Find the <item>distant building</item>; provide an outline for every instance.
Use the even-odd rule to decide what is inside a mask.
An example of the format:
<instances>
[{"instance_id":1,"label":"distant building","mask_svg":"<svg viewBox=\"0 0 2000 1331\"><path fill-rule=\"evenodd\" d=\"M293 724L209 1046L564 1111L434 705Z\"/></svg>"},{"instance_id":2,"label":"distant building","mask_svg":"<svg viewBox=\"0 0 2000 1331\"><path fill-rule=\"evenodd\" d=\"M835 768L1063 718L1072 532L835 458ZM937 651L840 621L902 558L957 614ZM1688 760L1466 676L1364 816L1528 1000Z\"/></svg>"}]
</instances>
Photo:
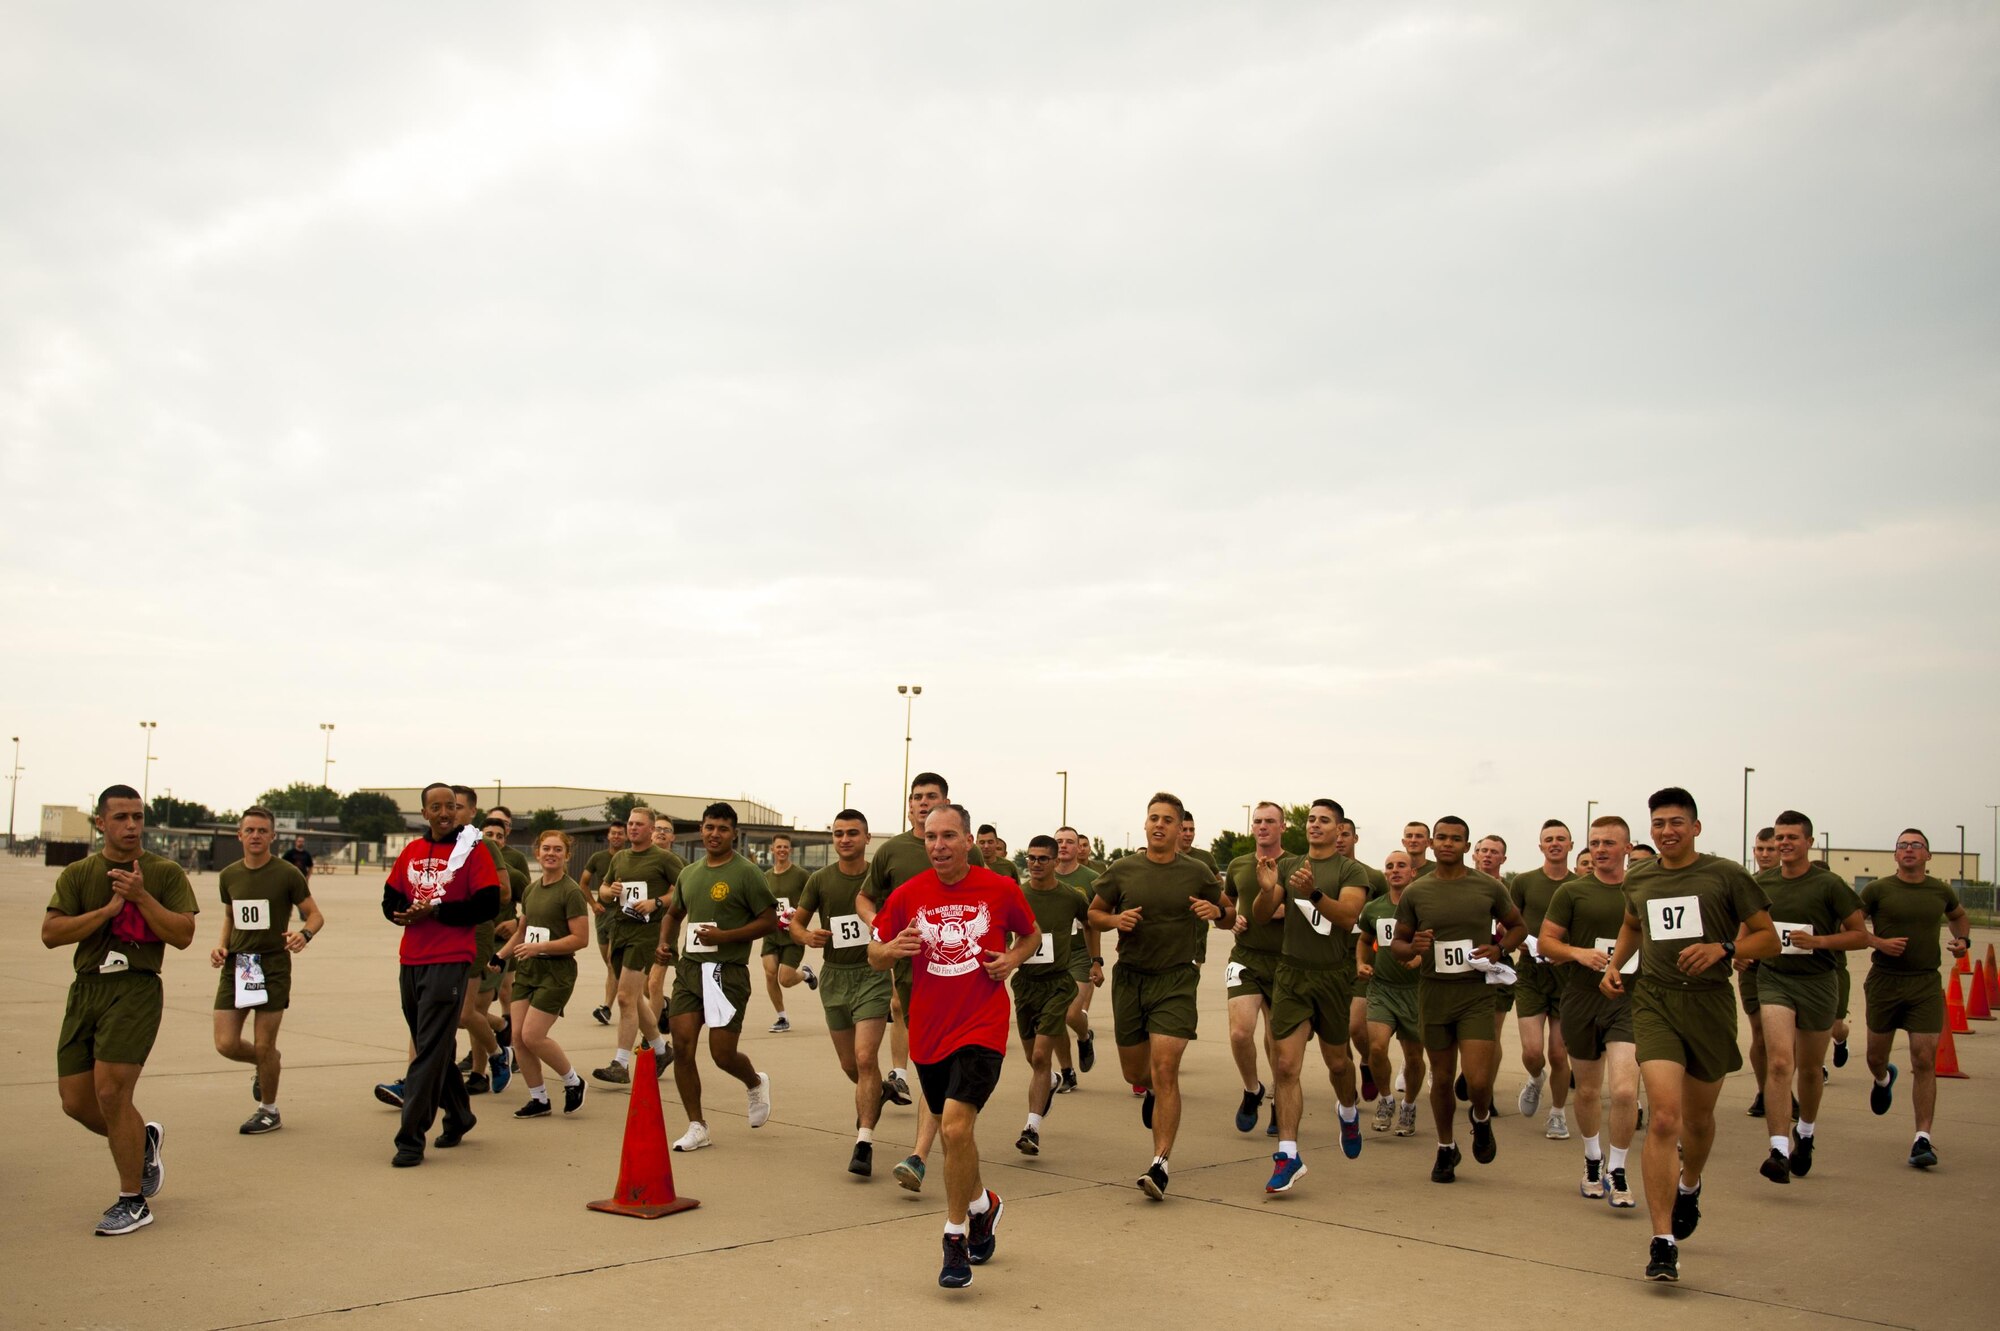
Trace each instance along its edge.
<instances>
[{"instance_id":1,"label":"distant building","mask_svg":"<svg viewBox=\"0 0 2000 1331\"><path fill-rule=\"evenodd\" d=\"M1879 878L1894 876L1896 869L1893 849L1854 849L1832 848L1823 855L1816 857L1825 859L1830 869L1858 889ZM1933 877L1955 884L1983 881L1980 871L1979 857L1976 852L1967 852L1961 864L1958 850L1945 850L1934 846L1927 871Z\"/></svg>"},{"instance_id":2,"label":"distant building","mask_svg":"<svg viewBox=\"0 0 2000 1331\"><path fill-rule=\"evenodd\" d=\"M72 806L42 805L41 810L40 839L45 842L55 841L68 842L91 842L96 835L91 816L84 809Z\"/></svg>"}]
</instances>

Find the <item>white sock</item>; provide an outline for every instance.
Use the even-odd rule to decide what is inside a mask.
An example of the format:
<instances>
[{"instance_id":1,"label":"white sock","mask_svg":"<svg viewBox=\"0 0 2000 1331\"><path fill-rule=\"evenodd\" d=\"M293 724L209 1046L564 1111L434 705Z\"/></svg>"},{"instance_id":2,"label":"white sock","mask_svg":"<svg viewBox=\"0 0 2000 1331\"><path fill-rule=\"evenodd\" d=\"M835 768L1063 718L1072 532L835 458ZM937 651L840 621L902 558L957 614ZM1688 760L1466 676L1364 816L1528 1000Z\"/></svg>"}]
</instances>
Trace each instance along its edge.
<instances>
[{"instance_id":1,"label":"white sock","mask_svg":"<svg viewBox=\"0 0 2000 1331\"><path fill-rule=\"evenodd\" d=\"M1039 1131L1042 1120L1042 1115L1035 1113L1030 1113L1027 1117L1026 1127L1029 1129Z\"/></svg>"},{"instance_id":2,"label":"white sock","mask_svg":"<svg viewBox=\"0 0 2000 1331\"><path fill-rule=\"evenodd\" d=\"M1490 1108L1488 1114L1483 1117L1475 1112L1471 1116L1471 1121L1478 1123L1487 1122L1490 1118Z\"/></svg>"},{"instance_id":3,"label":"white sock","mask_svg":"<svg viewBox=\"0 0 2000 1331\"><path fill-rule=\"evenodd\" d=\"M563 1084L567 1087L574 1087L583 1084L583 1079L573 1067L571 1072L564 1077Z\"/></svg>"},{"instance_id":4,"label":"white sock","mask_svg":"<svg viewBox=\"0 0 2000 1331\"><path fill-rule=\"evenodd\" d=\"M1886 1072L1881 1076L1876 1078L1874 1083L1877 1087L1890 1085L1890 1077Z\"/></svg>"},{"instance_id":5,"label":"white sock","mask_svg":"<svg viewBox=\"0 0 2000 1331\"><path fill-rule=\"evenodd\" d=\"M660 1036L649 1042L650 1046L657 1056L663 1056L666 1052L667 1042L664 1036Z\"/></svg>"},{"instance_id":6,"label":"white sock","mask_svg":"<svg viewBox=\"0 0 2000 1331\"><path fill-rule=\"evenodd\" d=\"M1584 1153L1587 1160L1596 1161L1603 1159L1599 1135L1591 1135L1583 1138Z\"/></svg>"},{"instance_id":7,"label":"white sock","mask_svg":"<svg viewBox=\"0 0 2000 1331\"><path fill-rule=\"evenodd\" d=\"M947 1221L944 1226L944 1235L949 1236L955 1236L965 1237L969 1236L969 1223L955 1223Z\"/></svg>"},{"instance_id":8,"label":"white sock","mask_svg":"<svg viewBox=\"0 0 2000 1331\"><path fill-rule=\"evenodd\" d=\"M1692 1188L1688 1186L1677 1177L1677 1192L1681 1195L1692 1195L1699 1190L1699 1184Z\"/></svg>"},{"instance_id":9,"label":"white sock","mask_svg":"<svg viewBox=\"0 0 2000 1331\"><path fill-rule=\"evenodd\" d=\"M908 1073L908 1069L901 1067L893 1068L891 1075L902 1081L906 1082L909 1080Z\"/></svg>"},{"instance_id":10,"label":"white sock","mask_svg":"<svg viewBox=\"0 0 2000 1331\"><path fill-rule=\"evenodd\" d=\"M275 1114L277 1110L275 1103L260 1103L260 1107L264 1112Z\"/></svg>"},{"instance_id":11,"label":"white sock","mask_svg":"<svg viewBox=\"0 0 2000 1331\"><path fill-rule=\"evenodd\" d=\"M528 1088L532 1100L541 1103L549 1103L549 1095L545 1085Z\"/></svg>"},{"instance_id":12,"label":"white sock","mask_svg":"<svg viewBox=\"0 0 2000 1331\"><path fill-rule=\"evenodd\" d=\"M1816 1123L1800 1120L1796 1125L1797 1135L1800 1139L1810 1139L1815 1135Z\"/></svg>"},{"instance_id":13,"label":"white sock","mask_svg":"<svg viewBox=\"0 0 2000 1331\"><path fill-rule=\"evenodd\" d=\"M1358 1121L1359 1112L1358 1103L1353 1106L1337 1104L1337 1114L1341 1122L1350 1123Z\"/></svg>"},{"instance_id":14,"label":"white sock","mask_svg":"<svg viewBox=\"0 0 2000 1331\"><path fill-rule=\"evenodd\" d=\"M857 1129L857 1142L872 1144L874 1139L874 1128L864 1127Z\"/></svg>"},{"instance_id":15,"label":"white sock","mask_svg":"<svg viewBox=\"0 0 2000 1331\"><path fill-rule=\"evenodd\" d=\"M1931 1139L1929 1132L1917 1132L1912 1143L1919 1142L1927 1142Z\"/></svg>"},{"instance_id":16,"label":"white sock","mask_svg":"<svg viewBox=\"0 0 2000 1331\"><path fill-rule=\"evenodd\" d=\"M1670 1233L1668 1234L1660 1234L1655 1236L1655 1241L1663 1240L1674 1246L1677 1246L1677 1242Z\"/></svg>"},{"instance_id":17,"label":"white sock","mask_svg":"<svg viewBox=\"0 0 2000 1331\"><path fill-rule=\"evenodd\" d=\"M1621 1148L1613 1146L1609 1148L1607 1164L1610 1169L1621 1170L1625 1168L1629 1148Z\"/></svg>"},{"instance_id":18,"label":"white sock","mask_svg":"<svg viewBox=\"0 0 2000 1331\"><path fill-rule=\"evenodd\" d=\"M1790 1152L1790 1138L1773 1135L1769 1139L1772 1148L1789 1158Z\"/></svg>"},{"instance_id":19,"label":"white sock","mask_svg":"<svg viewBox=\"0 0 2000 1331\"><path fill-rule=\"evenodd\" d=\"M1168 1162L1165 1157L1156 1155L1153 1160L1152 1164L1159 1167L1163 1173L1168 1171Z\"/></svg>"},{"instance_id":20,"label":"white sock","mask_svg":"<svg viewBox=\"0 0 2000 1331\"><path fill-rule=\"evenodd\" d=\"M1455 1149L1455 1142L1451 1141L1440 1140L1438 1144L1439 1148L1444 1150Z\"/></svg>"},{"instance_id":21,"label":"white sock","mask_svg":"<svg viewBox=\"0 0 2000 1331\"><path fill-rule=\"evenodd\" d=\"M619 1065L624 1066L629 1064L631 1060L631 1053L630 1049L620 1048L615 1050L614 1055L614 1062Z\"/></svg>"},{"instance_id":22,"label":"white sock","mask_svg":"<svg viewBox=\"0 0 2000 1331\"><path fill-rule=\"evenodd\" d=\"M968 1206L968 1216L984 1215L990 1208L989 1195L983 1188L978 1196L971 1201Z\"/></svg>"},{"instance_id":23,"label":"white sock","mask_svg":"<svg viewBox=\"0 0 2000 1331\"><path fill-rule=\"evenodd\" d=\"M1299 1153L1298 1143L1294 1140L1281 1140L1278 1149L1280 1154L1296 1159Z\"/></svg>"}]
</instances>

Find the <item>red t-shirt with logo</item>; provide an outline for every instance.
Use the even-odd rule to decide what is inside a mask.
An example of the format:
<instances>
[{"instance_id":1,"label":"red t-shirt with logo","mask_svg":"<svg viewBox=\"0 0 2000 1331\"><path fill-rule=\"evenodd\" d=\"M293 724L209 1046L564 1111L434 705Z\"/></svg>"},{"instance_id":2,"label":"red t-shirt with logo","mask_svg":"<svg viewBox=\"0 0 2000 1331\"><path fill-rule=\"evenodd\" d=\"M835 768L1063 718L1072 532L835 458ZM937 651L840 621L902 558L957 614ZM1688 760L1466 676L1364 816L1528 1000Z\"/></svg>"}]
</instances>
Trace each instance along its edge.
<instances>
[{"instance_id":1,"label":"red t-shirt with logo","mask_svg":"<svg viewBox=\"0 0 2000 1331\"><path fill-rule=\"evenodd\" d=\"M482 842L475 842L455 872L450 869L450 859L457 837L438 842L423 836L404 848L388 875L387 884L403 894L413 907L468 900L479 889L499 886L492 858ZM405 927L399 950L402 964L413 966L456 962L471 963L476 957L475 927L442 924L433 915Z\"/></svg>"},{"instance_id":2,"label":"red t-shirt with logo","mask_svg":"<svg viewBox=\"0 0 2000 1331\"><path fill-rule=\"evenodd\" d=\"M914 920L922 936L922 946L912 960L912 1001L908 1019L911 1057L919 1063L938 1063L960 1048L975 1046L1006 1054L1011 1008L1004 985L988 977L983 967L991 954L1007 951L1007 935L1024 936L1038 927L1019 885L984 867L973 866L958 884L946 885L929 869L900 885L873 921L876 940L888 943Z\"/></svg>"}]
</instances>

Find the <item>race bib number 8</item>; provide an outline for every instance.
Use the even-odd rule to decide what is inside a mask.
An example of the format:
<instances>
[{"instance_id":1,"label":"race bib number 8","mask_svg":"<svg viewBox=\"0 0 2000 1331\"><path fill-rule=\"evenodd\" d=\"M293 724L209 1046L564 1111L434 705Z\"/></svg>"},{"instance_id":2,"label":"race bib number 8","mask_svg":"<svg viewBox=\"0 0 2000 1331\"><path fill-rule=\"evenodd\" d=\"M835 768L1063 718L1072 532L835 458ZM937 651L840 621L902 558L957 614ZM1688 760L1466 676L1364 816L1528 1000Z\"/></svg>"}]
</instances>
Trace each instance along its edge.
<instances>
[{"instance_id":1,"label":"race bib number 8","mask_svg":"<svg viewBox=\"0 0 2000 1331\"><path fill-rule=\"evenodd\" d=\"M1702 937L1704 928L1697 897L1689 895L1669 898L1657 898L1647 902L1648 937L1652 942L1683 939L1697 940Z\"/></svg>"},{"instance_id":2,"label":"race bib number 8","mask_svg":"<svg viewBox=\"0 0 2000 1331\"><path fill-rule=\"evenodd\" d=\"M1804 923L1788 922L1774 922L1774 927L1781 942L1781 955L1809 955L1810 950L1795 946L1792 940L1795 934L1812 934L1810 926Z\"/></svg>"},{"instance_id":3,"label":"race bib number 8","mask_svg":"<svg viewBox=\"0 0 2000 1331\"><path fill-rule=\"evenodd\" d=\"M696 935L698 929L702 928L706 922L696 922L691 920L686 923L683 938L683 951L687 953L713 953L719 950L716 944L699 942Z\"/></svg>"},{"instance_id":4,"label":"race bib number 8","mask_svg":"<svg viewBox=\"0 0 2000 1331\"><path fill-rule=\"evenodd\" d=\"M857 914L846 914L833 917L829 922L832 946L838 948L862 945L868 940L868 929Z\"/></svg>"},{"instance_id":5,"label":"race bib number 8","mask_svg":"<svg viewBox=\"0 0 2000 1331\"><path fill-rule=\"evenodd\" d=\"M1043 931L1040 936L1039 945L1035 952L1029 956L1024 964L1035 965L1052 965L1055 961L1056 937L1052 932Z\"/></svg>"},{"instance_id":6,"label":"race bib number 8","mask_svg":"<svg viewBox=\"0 0 2000 1331\"><path fill-rule=\"evenodd\" d=\"M1615 954L1617 938L1613 937L1601 937L1595 940L1596 948L1609 958ZM1633 974L1639 969L1639 956L1635 949L1633 954L1620 969L1621 974Z\"/></svg>"},{"instance_id":7,"label":"race bib number 8","mask_svg":"<svg viewBox=\"0 0 2000 1331\"><path fill-rule=\"evenodd\" d=\"M547 927L530 925L524 927L524 942L536 944L550 942L550 931Z\"/></svg>"},{"instance_id":8,"label":"race bib number 8","mask_svg":"<svg viewBox=\"0 0 2000 1331\"><path fill-rule=\"evenodd\" d=\"M1393 941L1395 935L1396 921L1392 918L1386 917L1378 920L1375 928L1377 946L1387 948Z\"/></svg>"},{"instance_id":9,"label":"race bib number 8","mask_svg":"<svg viewBox=\"0 0 2000 1331\"><path fill-rule=\"evenodd\" d=\"M243 931L261 931L270 928L270 918L269 903L261 900L245 900L232 902L235 927Z\"/></svg>"},{"instance_id":10,"label":"race bib number 8","mask_svg":"<svg viewBox=\"0 0 2000 1331\"><path fill-rule=\"evenodd\" d=\"M1470 941L1460 940L1453 941L1439 940L1434 943L1434 956L1433 961L1434 973L1439 975L1462 974L1471 970L1471 953L1474 945Z\"/></svg>"}]
</instances>

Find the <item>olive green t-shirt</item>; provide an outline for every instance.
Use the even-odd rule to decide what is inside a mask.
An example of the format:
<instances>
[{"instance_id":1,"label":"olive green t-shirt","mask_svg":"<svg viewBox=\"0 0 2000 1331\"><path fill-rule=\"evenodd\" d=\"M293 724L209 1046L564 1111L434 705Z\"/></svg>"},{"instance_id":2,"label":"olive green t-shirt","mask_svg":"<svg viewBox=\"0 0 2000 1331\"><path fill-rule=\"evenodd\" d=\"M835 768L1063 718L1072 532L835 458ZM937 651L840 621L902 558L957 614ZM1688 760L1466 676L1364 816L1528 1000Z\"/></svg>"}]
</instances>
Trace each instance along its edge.
<instances>
[{"instance_id":1,"label":"olive green t-shirt","mask_svg":"<svg viewBox=\"0 0 2000 1331\"><path fill-rule=\"evenodd\" d=\"M1087 922L1088 906L1077 891L1057 880L1047 889L1036 888L1032 883L1023 886L1022 891L1041 931L1042 940L1037 951L1021 964L1017 972L1034 978L1067 973L1074 945L1075 931L1079 922Z\"/></svg>"},{"instance_id":2,"label":"olive green t-shirt","mask_svg":"<svg viewBox=\"0 0 2000 1331\"><path fill-rule=\"evenodd\" d=\"M1009 857L1002 857L996 862L989 863L986 867L1003 876L1019 884L1023 881L1019 867Z\"/></svg>"},{"instance_id":3,"label":"olive green t-shirt","mask_svg":"<svg viewBox=\"0 0 2000 1331\"><path fill-rule=\"evenodd\" d=\"M74 971L79 974L126 970L158 974L164 958L165 942L130 942L113 936L114 918L76 944L73 956ZM134 862L110 862L101 851L65 867L59 876L47 909L69 916L85 914L106 906L113 897L110 869L132 870ZM186 875L177 863L143 850L135 861L147 891L165 908L176 913L199 914L199 906Z\"/></svg>"},{"instance_id":4,"label":"olive green t-shirt","mask_svg":"<svg viewBox=\"0 0 2000 1331\"><path fill-rule=\"evenodd\" d=\"M908 829L884 842L877 850L869 865L869 884L866 894L879 910L884 906L894 889L932 867L927 848L922 838ZM984 857L976 847L968 849L968 863L984 867Z\"/></svg>"},{"instance_id":5,"label":"olive green t-shirt","mask_svg":"<svg viewBox=\"0 0 2000 1331\"><path fill-rule=\"evenodd\" d=\"M1058 871L1056 875L1058 880L1085 894L1086 898L1093 895L1093 885L1100 875L1100 871L1080 862L1077 867L1067 873Z\"/></svg>"},{"instance_id":6,"label":"olive green t-shirt","mask_svg":"<svg viewBox=\"0 0 2000 1331\"><path fill-rule=\"evenodd\" d=\"M1423 955L1422 978L1430 982L1484 984L1484 974L1471 965L1471 949L1492 942L1494 923L1504 920L1514 907L1506 887L1498 880L1469 868L1461 877L1446 880L1430 874L1406 886L1396 917L1399 928L1407 923L1413 933L1429 929L1433 935L1433 946Z\"/></svg>"},{"instance_id":7,"label":"olive green t-shirt","mask_svg":"<svg viewBox=\"0 0 2000 1331\"><path fill-rule=\"evenodd\" d=\"M1143 911L1136 929L1118 934L1118 963L1131 966L1135 973L1159 973L1194 963L1202 933L1212 925L1192 914L1190 898L1198 897L1221 906L1221 882L1200 862L1181 855L1165 864L1155 863L1144 853L1123 856L1109 866L1090 888L1094 898L1105 902L1105 910L1115 914L1136 907Z\"/></svg>"},{"instance_id":8,"label":"olive green t-shirt","mask_svg":"<svg viewBox=\"0 0 2000 1331\"><path fill-rule=\"evenodd\" d=\"M1282 953L1285 925L1283 918L1276 916L1262 924L1256 923L1250 910L1259 890L1256 876L1257 858L1254 852L1235 856L1227 867L1225 892L1236 904L1236 909L1247 921L1245 929L1235 936L1235 944L1250 950L1274 954Z\"/></svg>"},{"instance_id":9,"label":"olive green t-shirt","mask_svg":"<svg viewBox=\"0 0 2000 1331\"><path fill-rule=\"evenodd\" d=\"M1727 988L1735 971L1726 959L1693 976L1680 972L1675 962L1689 944L1734 942L1743 921L1767 908L1767 900L1761 888L1739 864L1700 853L1690 865L1669 870L1659 858L1644 860L1633 866L1623 887L1629 912L1640 920L1642 936L1640 974L1645 983L1686 992Z\"/></svg>"},{"instance_id":10,"label":"olive green t-shirt","mask_svg":"<svg viewBox=\"0 0 2000 1331\"><path fill-rule=\"evenodd\" d=\"M588 903L579 882L565 875L553 883L545 883L536 878L524 891L521 904L521 942L559 942L570 936L570 919L590 914ZM516 971L523 979L531 981L573 973L576 962L573 954L563 956L530 958L516 962Z\"/></svg>"},{"instance_id":11,"label":"olive green t-shirt","mask_svg":"<svg viewBox=\"0 0 2000 1331\"><path fill-rule=\"evenodd\" d=\"M857 902L869 880L866 867L857 875L848 875L835 864L819 868L808 877L797 901L797 918L810 927L816 912L832 936L823 949L823 963L830 966L867 965L868 927L858 912Z\"/></svg>"},{"instance_id":12,"label":"olive green t-shirt","mask_svg":"<svg viewBox=\"0 0 2000 1331\"><path fill-rule=\"evenodd\" d=\"M1859 897L1840 875L1811 863L1804 874L1792 879L1785 878L1781 867L1775 866L1754 876L1769 904L1768 908L1781 943L1780 955L1760 962L1761 966L1783 974L1814 975L1838 970L1842 953L1824 949L1796 949L1789 944L1794 931L1820 936L1841 932L1842 920L1863 909Z\"/></svg>"},{"instance_id":13,"label":"olive green t-shirt","mask_svg":"<svg viewBox=\"0 0 2000 1331\"><path fill-rule=\"evenodd\" d=\"M607 849L602 849L593 853L587 860L582 873L590 882L589 891L593 893L604 883L613 852Z\"/></svg>"},{"instance_id":14,"label":"olive green t-shirt","mask_svg":"<svg viewBox=\"0 0 2000 1331\"><path fill-rule=\"evenodd\" d=\"M808 878L807 871L793 863L783 872L770 872L765 875L768 888L778 905L781 914L796 907Z\"/></svg>"},{"instance_id":15,"label":"olive green t-shirt","mask_svg":"<svg viewBox=\"0 0 2000 1331\"><path fill-rule=\"evenodd\" d=\"M1564 930L1564 942L1570 947L1612 954L1626 915L1626 903L1622 884L1606 884L1593 875L1572 877L1554 890L1545 912L1545 922L1552 922ZM1558 978L1567 993L1598 995L1601 973L1572 962L1558 965ZM1626 975L1637 971L1637 955L1627 962Z\"/></svg>"},{"instance_id":16,"label":"olive green t-shirt","mask_svg":"<svg viewBox=\"0 0 2000 1331\"><path fill-rule=\"evenodd\" d=\"M1354 930L1336 929L1331 919L1317 911L1310 899L1314 888L1329 898L1337 899L1348 886L1361 889L1365 900L1369 883L1363 866L1339 854L1322 859L1293 855L1280 859L1277 870L1285 906L1282 954L1285 961L1303 969L1344 972L1352 977L1355 973ZM1303 891L1293 888L1289 879L1302 864L1313 873L1314 886Z\"/></svg>"},{"instance_id":17,"label":"olive green t-shirt","mask_svg":"<svg viewBox=\"0 0 2000 1331\"><path fill-rule=\"evenodd\" d=\"M645 943L658 945L665 906L656 907L650 918L640 920L624 912L624 907L639 900L658 900L668 897L681 871L674 863L676 857L656 847L650 846L640 850L628 849L613 853L600 886L615 885L619 893L610 908L616 913L609 935L614 950Z\"/></svg>"},{"instance_id":18,"label":"olive green t-shirt","mask_svg":"<svg viewBox=\"0 0 2000 1331\"><path fill-rule=\"evenodd\" d=\"M753 940L704 946L693 941L693 928L708 923L722 930L742 929L776 904L763 871L740 855L733 855L724 865L710 866L705 860L683 869L677 881L680 908L686 915L674 944L682 960L747 964Z\"/></svg>"},{"instance_id":19,"label":"olive green t-shirt","mask_svg":"<svg viewBox=\"0 0 2000 1331\"><path fill-rule=\"evenodd\" d=\"M1867 884L1859 898L1872 923L1871 931L1881 938L1907 938L1909 942L1901 956L1892 956L1873 949L1871 968L1887 974L1937 974L1943 955L1939 933L1947 917L1961 905L1951 885L1927 875L1921 884L1909 884L1892 875Z\"/></svg>"},{"instance_id":20,"label":"olive green t-shirt","mask_svg":"<svg viewBox=\"0 0 2000 1331\"><path fill-rule=\"evenodd\" d=\"M1560 885L1574 880L1577 875L1566 870L1563 879L1549 879L1543 867L1538 867L1518 873L1509 885L1509 893L1523 917L1528 938L1538 938L1550 902Z\"/></svg>"},{"instance_id":21,"label":"olive green t-shirt","mask_svg":"<svg viewBox=\"0 0 2000 1331\"><path fill-rule=\"evenodd\" d=\"M240 860L224 868L219 875L219 893L231 920L227 950L233 953L274 953L282 951L293 908L310 898L310 889L302 872L290 863L274 858L252 871Z\"/></svg>"},{"instance_id":22,"label":"olive green t-shirt","mask_svg":"<svg viewBox=\"0 0 2000 1331\"><path fill-rule=\"evenodd\" d=\"M1213 873L1220 874L1221 871L1212 852L1197 846L1183 851L1182 853L1200 862Z\"/></svg>"},{"instance_id":23,"label":"olive green t-shirt","mask_svg":"<svg viewBox=\"0 0 2000 1331\"><path fill-rule=\"evenodd\" d=\"M1394 935L1397 905L1385 891L1384 895L1371 899L1364 908L1358 922L1362 933L1372 944L1374 975L1372 983L1386 983L1394 985L1416 985L1419 966L1408 966L1397 960L1388 946Z\"/></svg>"}]
</instances>

